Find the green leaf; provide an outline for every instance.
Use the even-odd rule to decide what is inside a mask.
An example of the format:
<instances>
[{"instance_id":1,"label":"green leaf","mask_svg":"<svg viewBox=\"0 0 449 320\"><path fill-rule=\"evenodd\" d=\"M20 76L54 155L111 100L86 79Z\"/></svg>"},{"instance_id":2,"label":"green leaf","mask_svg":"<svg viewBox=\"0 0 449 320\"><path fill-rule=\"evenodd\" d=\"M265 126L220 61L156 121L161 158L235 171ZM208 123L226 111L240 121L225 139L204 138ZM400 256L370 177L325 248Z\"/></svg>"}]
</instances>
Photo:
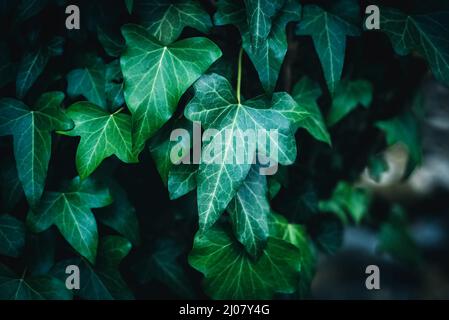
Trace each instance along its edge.
<instances>
[{"instance_id":1,"label":"green leaf","mask_svg":"<svg viewBox=\"0 0 449 320\"><path fill-rule=\"evenodd\" d=\"M121 37L120 33L114 33L108 30L104 27L98 26L97 29L98 38L103 47L108 55L114 57L119 57L125 47L124 39Z\"/></svg>"},{"instance_id":2,"label":"green leaf","mask_svg":"<svg viewBox=\"0 0 449 320\"><path fill-rule=\"evenodd\" d=\"M9 256L14 257L19 257L21 253L25 243L25 227L23 223L19 220L12 216L5 214L0 216L0 254Z\"/></svg>"},{"instance_id":3,"label":"green leaf","mask_svg":"<svg viewBox=\"0 0 449 320\"><path fill-rule=\"evenodd\" d=\"M360 32L359 28L346 21L342 18L332 13L326 11L315 5L308 5L303 7L303 17L297 28L297 35L308 35L312 37L316 51L320 59L326 81L330 92L334 93L341 76L343 68L346 45L346 36L358 36Z\"/></svg>"},{"instance_id":4,"label":"green leaf","mask_svg":"<svg viewBox=\"0 0 449 320\"><path fill-rule=\"evenodd\" d=\"M130 14L132 14L133 9L134 5L134 0L125 0L125 4L128 12Z\"/></svg>"},{"instance_id":5,"label":"green leaf","mask_svg":"<svg viewBox=\"0 0 449 320\"><path fill-rule=\"evenodd\" d=\"M193 190L197 187L197 176L198 166L196 165L181 164L173 166L169 171L168 182L168 187L170 199L173 200L177 199Z\"/></svg>"},{"instance_id":6,"label":"green leaf","mask_svg":"<svg viewBox=\"0 0 449 320\"><path fill-rule=\"evenodd\" d=\"M0 300L72 300L72 293L66 289L65 284L61 281L53 277L47 276L32 276L26 277L17 275L4 265L0 263Z\"/></svg>"},{"instance_id":7,"label":"green leaf","mask_svg":"<svg viewBox=\"0 0 449 320\"><path fill-rule=\"evenodd\" d=\"M99 249L98 264L94 267L88 263L85 259L79 258L70 259L59 262L52 270L52 273L61 280L65 280L67 276L65 270L68 265L75 265L79 267L80 271L80 289L75 291L74 294L84 299L93 300L113 300L111 299L126 300L135 298L123 279L118 269L120 263L128 254L131 249L131 243L122 237L116 236L108 236L101 239ZM84 282L83 279L89 279Z\"/></svg>"},{"instance_id":8,"label":"green leaf","mask_svg":"<svg viewBox=\"0 0 449 320\"><path fill-rule=\"evenodd\" d=\"M408 165L407 166L405 176L407 176L413 171L415 167L421 164L422 158L422 149L420 131L419 123L415 115L411 112L407 112L388 120L380 121L375 124L380 130L384 131L388 145L390 146L399 143L407 148L409 155Z\"/></svg>"},{"instance_id":9,"label":"green leaf","mask_svg":"<svg viewBox=\"0 0 449 320\"><path fill-rule=\"evenodd\" d=\"M81 138L76 154L76 166L79 174L82 180L92 174L105 158L115 155L122 161L128 163L134 163L138 162L137 158L134 154L132 149L131 126L131 116L117 112L111 114L105 111L101 108L89 102L78 102L67 108L67 116L73 120L75 126L72 130L63 132L63 134L71 136L80 136Z\"/></svg>"},{"instance_id":10,"label":"green leaf","mask_svg":"<svg viewBox=\"0 0 449 320\"><path fill-rule=\"evenodd\" d=\"M287 49L286 25L292 21L299 21L302 7L294 0L287 0L285 4L281 9L276 17L274 17L271 30L267 35L265 40L261 41L257 49L252 46L251 41L251 30L245 16L245 9L242 2L239 5L238 1L225 0L217 2L217 11L214 17L215 25L222 25L233 24L238 27L242 37L243 47L253 63L259 75L262 85L267 93L272 93L276 85L280 71Z\"/></svg>"},{"instance_id":11,"label":"green leaf","mask_svg":"<svg viewBox=\"0 0 449 320\"><path fill-rule=\"evenodd\" d=\"M18 66L18 69L16 81L16 93L18 98L22 99L43 71L49 60L50 55L47 49L43 47L41 47L34 51L27 52L22 58Z\"/></svg>"},{"instance_id":12,"label":"green leaf","mask_svg":"<svg viewBox=\"0 0 449 320\"><path fill-rule=\"evenodd\" d=\"M98 241L98 234L96 221L91 209L94 208L100 208L111 204L112 199L107 188L101 188L92 180L82 180L76 178L61 192L46 192L37 208L28 214L27 221L27 225L35 232L41 232L47 229L54 223L61 233L74 249L94 264L96 256Z\"/></svg>"},{"instance_id":13,"label":"green leaf","mask_svg":"<svg viewBox=\"0 0 449 320\"><path fill-rule=\"evenodd\" d=\"M81 95L88 99L91 102L106 109L105 81L106 73L106 69L104 63L98 58L95 62L84 68L73 70L67 74L67 84L68 82L67 91L69 97L74 98Z\"/></svg>"},{"instance_id":14,"label":"green leaf","mask_svg":"<svg viewBox=\"0 0 449 320\"><path fill-rule=\"evenodd\" d=\"M274 0L270 1L258 0L244 0L245 9L246 9L247 22L249 29L249 33L251 36L251 44L256 51L261 46L262 46L269 34L272 28L272 19L278 12L282 7L285 1L286 0Z\"/></svg>"},{"instance_id":15,"label":"green leaf","mask_svg":"<svg viewBox=\"0 0 449 320\"><path fill-rule=\"evenodd\" d=\"M234 232L238 240L243 244L245 248L252 257L258 257L266 244L268 233L268 217L270 209L267 197L267 185L266 176L260 175L258 170L258 166L253 166L232 200L227 209L230 215L233 226Z\"/></svg>"},{"instance_id":16,"label":"green leaf","mask_svg":"<svg viewBox=\"0 0 449 320\"><path fill-rule=\"evenodd\" d=\"M149 33L156 38L163 44L167 45L178 39L181 33L186 26L194 28L204 33L208 33L212 25L209 14L203 9L198 1L194 0L138 0L136 3L136 11L140 17L142 25L146 28Z\"/></svg>"},{"instance_id":17,"label":"green leaf","mask_svg":"<svg viewBox=\"0 0 449 320\"><path fill-rule=\"evenodd\" d=\"M44 187L49 162L51 153L51 131L56 130L67 130L73 128L73 123L65 115L59 107L64 98L63 92L49 92L42 95L37 101L34 107L31 109L20 101L14 99L6 98L0 99L0 136L7 135L13 135L14 139L14 152L18 174L27 199L31 206L35 206L41 197Z\"/></svg>"},{"instance_id":18,"label":"green leaf","mask_svg":"<svg viewBox=\"0 0 449 320\"><path fill-rule=\"evenodd\" d=\"M193 298L194 296L192 284L184 269L179 262L180 255L183 255L183 248L171 239L161 239L156 245L156 249L152 254L145 257L135 265L134 270L137 275L138 281L143 284L153 280L161 282L168 286L172 292L176 293L180 298Z\"/></svg>"},{"instance_id":19,"label":"green leaf","mask_svg":"<svg viewBox=\"0 0 449 320\"><path fill-rule=\"evenodd\" d=\"M301 269L299 285L299 293L300 297L304 297L308 296L313 278L315 274L316 264L316 257L305 229L302 225L296 224L291 224L281 215L273 213L269 215L269 224L270 236L290 243L299 249L301 260Z\"/></svg>"},{"instance_id":20,"label":"green leaf","mask_svg":"<svg viewBox=\"0 0 449 320\"><path fill-rule=\"evenodd\" d=\"M0 88L1 88L10 82L15 78L15 67L11 60L9 49L6 44L2 42L1 44L0 42Z\"/></svg>"},{"instance_id":21,"label":"green leaf","mask_svg":"<svg viewBox=\"0 0 449 320\"><path fill-rule=\"evenodd\" d=\"M48 0L21 0L17 8L17 15L16 20L18 23L23 22L32 17L36 15L45 8L48 3Z\"/></svg>"},{"instance_id":22,"label":"green leaf","mask_svg":"<svg viewBox=\"0 0 449 320\"><path fill-rule=\"evenodd\" d=\"M99 221L120 233L122 235L135 245L139 245L140 241L140 235L139 226L135 210L129 200L126 192L118 183L113 180L108 183L114 201L112 205L102 210L96 215Z\"/></svg>"},{"instance_id":23,"label":"green leaf","mask_svg":"<svg viewBox=\"0 0 449 320\"><path fill-rule=\"evenodd\" d=\"M198 192L199 224L202 231L210 227L221 215L237 192L249 172L252 161L255 157L257 152L268 157L274 155L267 152L266 145L259 145L257 151L254 139L248 139L248 143L236 141L237 145L243 146L244 160L237 161L238 149L233 147L235 139L242 139L241 133L249 129L267 135L266 139L270 146L276 146L278 150L278 162L285 165L293 163L296 157L296 144L289 119L290 111L299 107L287 93L275 93L271 101L262 97L255 98L240 103L235 96L232 88L226 79L216 74L202 76L195 84L195 95L185 109L185 115L189 120L201 122L205 128L212 128L217 130L203 146L202 151L202 159L197 176ZM269 130L277 130L279 141L275 141L272 137L268 137ZM222 157L226 161L217 161L211 154L217 149ZM222 139L227 133L232 139Z\"/></svg>"},{"instance_id":24,"label":"green leaf","mask_svg":"<svg viewBox=\"0 0 449 320\"><path fill-rule=\"evenodd\" d=\"M16 167L14 160L5 157L5 161L1 161L0 170L0 186L1 202L0 209L4 212L10 212L16 205L19 201L23 195L23 192L20 180L19 179Z\"/></svg>"},{"instance_id":25,"label":"green leaf","mask_svg":"<svg viewBox=\"0 0 449 320\"><path fill-rule=\"evenodd\" d=\"M334 216L322 216L315 227L313 231L312 238L315 242L319 248L327 254L335 254L336 252L341 246L343 242L343 225L340 219Z\"/></svg>"},{"instance_id":26,"label":"green leaf","mask_svg":"<svg viewBox=\"0 0 449 320\"><path fill-rule=\"evenodd\" d=\"M381 180L382 174L388 170L389 168L388 162L387 162L383 153L381 154L376 154L371 156L368 161L368 173L371 179L372 178L375 182L379 183Z\"/></svg>"},{"instance_id":27,"label":"green leaf","mask_svg":"<svg viewBox=\"0 0 449 320\"><path fill-rule=\"evenodd\" d=\"M293 293L296 289L301 268L301 257L297 248L288 242L273 238L268 238L267 245L259 258L255 261L243 250L227 231L215 226L203 233L196 233L193 248L189 256L189 262L191 266L204 274L204 291L214 299L272 299L275 293Z\"/></svg>"},{"instance_id":28,"label":"green leaf","mask_svg":"<svg viewBox=\"0 0 449 320\"><path fill-rule=\"evenodd\" d=\"M331 145L331 139L327 127L317 103L317 99L321 96L322 92L318 85L305 76L300 81L296 83L293 89L292 96L298 105L309 112L310 116L299 122L298 126L306 130L316 139Z\"/></svg>"},{"instance_id":29,"label":"green leaf","mask_svg":"<svg viewBox=\"0 0 449 320\"><path fill-rule=\"evenodd\" d=\"M340 82L333 97L331 108L327 116L327 122L329 126L335 125L338 122L359 105L368 108L372 102L373 90L371 83L365 80L357 80L353 81L344 81Z\"/></svg>"},{"instance_id":30,"label":"green leaf","mask_svg":"<svg viewBox=\"0 0 449 320\"><path fill-rule=\"evenodd\" d=\"M320 201L319 206L321 211L332 212L336 213L344 222L348 221L346 217L348 214L358 225L368 213L370 202L370 196L365 190L356 187L344 181L340 181L335 188L330 199L325 201Z\"/></svg>"},{"instance_id":31,"label":"green leaf","mask_svg":"<svg viewBox=\"0 0 449 320\"><path fill-rule=\"evenodd\" d=\"M124 88L123 76L120 67L120 63L119 59L117 59L106 65L106 74L105 92L108 110L112 112L123 105L125 101L124 98L124 93L123 86Z\"/></svg>"},{"instance_id":32,"label":"green leaf","mask_svg":"<svg viewBox=\"0 0 449 320\"><path fill-rule=\"evenodd\" d=\"M449 86L449 11L440 12L436 12L424 15L407 15L395 9L387 8L381 8L380 29L387 34L390 39L394 49L399 55L406 55L415 50L426 59L436 79Z\"/></svg>"},{"instance_id":33,"label":"green leaf","mask_svg":"<svg viewBox=\"0 0 449 320\"><path fill-rule=\"evenodd\" d=\"M122 28L122 32L126 40L127 48L121 58L121 66L125 81L125 100L133 116L133 141L136 151L140 152L143 148L146 140L154 134L171 117L177 106L179 100L183 93L208 69L211 64L221 56L221 51L215 44L206 38L190 38L165 46L149 35L145 28L135 25L127 25Z\"/></svg>"}]
</instances>

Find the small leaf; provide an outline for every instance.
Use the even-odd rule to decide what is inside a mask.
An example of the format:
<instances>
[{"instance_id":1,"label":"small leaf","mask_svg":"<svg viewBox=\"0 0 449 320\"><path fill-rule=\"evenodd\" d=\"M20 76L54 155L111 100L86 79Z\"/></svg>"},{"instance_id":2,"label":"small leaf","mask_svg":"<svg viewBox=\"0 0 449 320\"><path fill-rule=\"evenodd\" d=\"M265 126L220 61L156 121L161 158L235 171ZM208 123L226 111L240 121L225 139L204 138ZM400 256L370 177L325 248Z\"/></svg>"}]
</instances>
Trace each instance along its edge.
<instances>
[{"instance_id":1,"label":"small leaf","mask_svg":"<svg viewBox=\"0 0 449 320\"><path fill-rule=\"evenodd\" d=\"M34 51L27 52L22 58L18 66L18 69L16 83L16 91L17 97L21 99L23 98L45 68L49 60L50 56L49 51L45 47L41 47Z\"/></svg>"},{"instance_id":2,"label":"small leaf","mask_svg":"<svg viewBox=\"0 0 449 320\"><path fill-rule=\"evenodd\" d=\"M19 220L10 215L4 214L6 215L0 215L0 254L5 255L12 257L19 257L21 253L25 243L25 227L23 223Z\"/></svg>"}]
</instances>

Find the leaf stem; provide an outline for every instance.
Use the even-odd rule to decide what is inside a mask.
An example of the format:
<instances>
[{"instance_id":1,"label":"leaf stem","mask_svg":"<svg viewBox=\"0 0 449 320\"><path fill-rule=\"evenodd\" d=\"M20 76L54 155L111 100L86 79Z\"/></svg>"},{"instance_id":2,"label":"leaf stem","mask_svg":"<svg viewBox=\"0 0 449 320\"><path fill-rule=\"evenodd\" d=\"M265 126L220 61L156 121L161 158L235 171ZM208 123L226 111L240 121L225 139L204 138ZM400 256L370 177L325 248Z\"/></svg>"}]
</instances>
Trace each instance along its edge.
<instances>
[{"instance_id":1,"label":"leaf stem","mask_svg":"<svg viewBox=\"0 0 449 320\"><path fill-rule=\"evenodd\" d=\"M239 105L241 101L241 93L240 95L241 89L241 81L242 65L242 61L243 47L241 47L239 52L238 61L238 66L237 85L237 100Z\"/></svg>"},{"instance_id":2,"label":"leaf stem","mask_svg":"<svg viewBox=\"0 0 449 320\"><path fill-rule=\"evenodd\" d=\"M124 108L125 107L121 107L113 113L111 114L114 115L121 112Z\"/></svg>"}]
</instances>

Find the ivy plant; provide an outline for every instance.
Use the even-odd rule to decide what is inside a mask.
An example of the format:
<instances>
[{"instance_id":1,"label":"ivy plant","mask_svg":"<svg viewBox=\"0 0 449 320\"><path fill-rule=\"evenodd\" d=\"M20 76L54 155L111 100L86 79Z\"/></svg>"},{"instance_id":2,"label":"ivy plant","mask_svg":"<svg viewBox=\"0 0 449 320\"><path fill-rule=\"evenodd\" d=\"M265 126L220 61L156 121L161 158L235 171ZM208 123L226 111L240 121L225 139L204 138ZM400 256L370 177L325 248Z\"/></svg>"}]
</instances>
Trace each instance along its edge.
<instances>
[{"instance_id":1,"label":"ivy plant","mask_svg":"<svg viewBox=\"0 0 449 320\"><path fill-rule=\"evenodd\" d=\"M0 299L122 299L181 298L243 299L310 298L319 256L338 252L346 226L369 226L378 232L381 250L403 261L421 262L407 227L406 210L390 203L391 215L378 217L372 209L373 195L357 184L365 169L376 182L388 168L382 153L392 145L401 144L409 154L405 178L422 163L421 125L423 116L418 89L423 78L430 74L444 86L449 86L449 7L446 1L428 0L429 10L420 0L390 8L382 1L373 1L379 8L380 29L371 30L365 26L365 8L356 0L317 1L310 0L229 0L207 1L191 0L79 1L81 20L79 30L64 27L66 1L0 1ZM66 285L68 265L77 266L80 272L80 289L71 291ZM266 169L274 146L278 152L273 173L261 174ZM257 143L239 134L253 130L264 143ZM243 161L225 161L242 156Z\"/></svg>"}]
</instances>

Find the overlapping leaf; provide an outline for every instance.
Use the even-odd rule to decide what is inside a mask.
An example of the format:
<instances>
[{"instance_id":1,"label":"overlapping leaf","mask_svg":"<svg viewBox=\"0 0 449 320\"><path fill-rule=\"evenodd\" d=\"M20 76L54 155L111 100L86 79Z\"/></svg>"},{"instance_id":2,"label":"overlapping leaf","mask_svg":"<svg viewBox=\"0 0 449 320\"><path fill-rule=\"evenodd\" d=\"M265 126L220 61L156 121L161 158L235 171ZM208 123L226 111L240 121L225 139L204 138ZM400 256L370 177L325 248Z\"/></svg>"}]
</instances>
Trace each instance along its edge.
<instances>
[{"instance_id":1,"label":"overlapping leaf","mask_svg":"<svg viewBox=\"0 0 449 320\"><path fill-rule=\"evenodd\" d=\"M137 151L141 151L146 141L150 137L171 117L177 106L179 100L182 95L208 68L211 64L221 56L221 52L215 44L206 38L191 38L179 41L166 46L162 44L154 38L142 27L135 25L127 25L122 28L122 32L126 40L127 48L121 58L121 66L125 81L125 100L133 116L133 142Z\"/></svg>"},{"instance_id":2,"label":"overlapping leaf","mask_svg":"<svg viewBox=\"0 0 449 320\"><path fill-rule=\"evenodd\" d=\"M51 153L51 131L56 130L67 130L73 128L73 123L63 112L59 107L64 98L63 92L50 92L42 95L38 100L32 110L19 100L7 98L0 99L0 136L5 135L13 135L14 139L14 152L18 174L24 191L28 201L32 206L36 205L42 194L44 187L49 162Z\"/></svg>"},{"instance_id":3,"label":"overlapping leaf","mask_svg":"<svg viewBox=\"0 0 449 320\"><path fill-rule=\"evenodd\" d=\"M23 223L19 220L9 215L5 214L0 216L0 254L14 257L18 257L20 255L25 243L25 227Z\"/></svg>"},{"instance_id":4,"label":"overlapping leaf","mask_svg":"<svg viewBox=\"0 0 449 320\"><path fill-rule=\"evenodd\" d=\"M28 226L35 232L41 232L47 229L52 225L56 225L59 230L72 247L91 262L95 262L98 243L98 237L97 224L91 208L100 208L108 205L113 201L107 189L99 187L93 180L86 180L82 181L77 177L61 192L46 192L37 208L28 214L27 221Z\"/></svg>"},{"instance_id":5,"label":"overlapping leaf","mask_svg":"<svg viewBox=\"0 0 449 320\"><path fill-rule=\"evenodd\" d=\"M195 0L138 0L135 5L135 9L141 19L142 25L146 28L148 32L164 44L169 44L178 39L181 33L186 26L194 28L202 32L207 33L212 25L209 14L201 7L199 1Z\"/></svg>"},{"instance_id":6,"label":"overlapping leaf","mask_svg":"<svg viewBox=\"0 0 449 320\"><path fill-rule=\"evenodd\" d=\"M132 146L131 127L131 116L118 112L111 114L105 111L101 108L89 102L79 102L74 104L67 109L67 116L73 120L75 126L72 130L63 132L63 134L71 136L80 136L81 138L76 155L76 164L79 175L83 179L90 175L101 163L104 159L113 155L117 156L122 161L128 163L133 163L137 162L137 158L133 152Z\"/></svg>"}]
</instances>

